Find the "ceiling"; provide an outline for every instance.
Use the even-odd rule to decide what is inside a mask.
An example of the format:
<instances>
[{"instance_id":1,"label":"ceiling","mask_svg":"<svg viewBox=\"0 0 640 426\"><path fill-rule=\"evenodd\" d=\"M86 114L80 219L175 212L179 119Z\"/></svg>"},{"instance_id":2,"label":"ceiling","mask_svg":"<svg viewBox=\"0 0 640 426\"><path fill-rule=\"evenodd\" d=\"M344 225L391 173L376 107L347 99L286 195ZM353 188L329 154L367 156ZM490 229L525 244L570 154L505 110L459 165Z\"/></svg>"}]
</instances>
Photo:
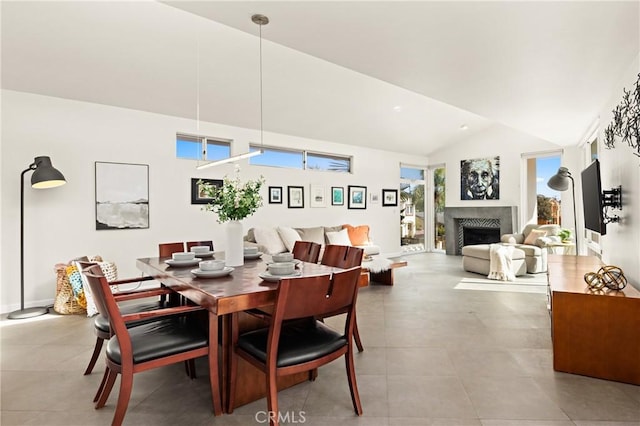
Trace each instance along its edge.
<instances>
[{"instance_id":1,"label":"ceiling","mask_svg":"<svg viewBox=\"0 0 640 426\"><path fill-rule=\"evenodd\" d=\"M254 12L267 15L271 22L263 28L263 126L265 131L420 155L425 155L491 126L503 125L564 147L579 143L616 87L620 77L640 52L640 1L535 2L501 1L442 2L294 1L273 2L151 1L123 2L2 2L2 88L122 107L254 129L260 128L259 27L249 19ZM277 136L267 133L264 144L276 143Z\"/></svg>"}]
</instances>

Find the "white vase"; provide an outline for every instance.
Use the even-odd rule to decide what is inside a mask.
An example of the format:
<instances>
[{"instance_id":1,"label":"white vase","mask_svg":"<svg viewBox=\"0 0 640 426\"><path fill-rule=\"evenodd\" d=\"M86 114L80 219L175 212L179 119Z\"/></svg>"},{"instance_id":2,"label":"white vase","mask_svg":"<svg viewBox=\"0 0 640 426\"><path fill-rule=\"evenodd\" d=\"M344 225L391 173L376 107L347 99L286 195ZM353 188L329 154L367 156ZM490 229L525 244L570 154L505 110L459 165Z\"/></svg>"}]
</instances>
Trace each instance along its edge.
<instances>
[{"instance_id":1,"label":"white vase","mask_svg":"<svg viewBox=\"0 0 640 426\"><path fill-rule=\"evenodd\" d=\"M226 231L227 243L225 253L225 262L227 266L240 266L244 264L243 239L243 229L241 221L229 221L226 225Z\"/></svg>"}]
</instances>

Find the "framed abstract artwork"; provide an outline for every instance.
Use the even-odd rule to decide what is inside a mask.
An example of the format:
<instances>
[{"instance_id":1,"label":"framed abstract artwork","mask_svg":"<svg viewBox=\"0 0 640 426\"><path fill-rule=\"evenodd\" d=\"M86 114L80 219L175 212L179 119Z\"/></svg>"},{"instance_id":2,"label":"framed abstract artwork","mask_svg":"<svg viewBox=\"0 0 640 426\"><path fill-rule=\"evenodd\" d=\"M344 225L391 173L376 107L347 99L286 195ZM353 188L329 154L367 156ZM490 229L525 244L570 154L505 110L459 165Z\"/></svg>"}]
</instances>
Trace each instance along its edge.
<instances>
[{"instance_id":1,"label":"framed abstract artwork","mask_svg":"<svg viewBox=\"0 0 640 426\"><path fill-rule=\"evenodd\" d=\"M363 186L348 185L348 209L366 209L367 193L367 188Z\"/></svg>"},{"instance_id":2,"label":"framed abstract artwork","mask_svg":"<svg viewBox=\"0 0 640 426\"><path fill-rule=\"evenodd\" d=\"M310 186L310 207L326 207L326 188L324 185L312 184Z\"/></svg>"},{"instance_id":3,"label":"framed abstract artwork","mask_svg":"<svg viewBox=\"0 0 640 426\"><path fill-rule=\"evenodd\" d=\"M332 187L331 190L332 197L331 200L331 204L335 206L340 206L344 205L344 188L342 187Z\"/></svg>"},{"instance_id":4,"label":"framed abstract artwork","mask_svg":"<svg viewBox=\"0 0 640 426\"><path fill-rule=\"evenodd\" d=\"M304 208L304 187L300 186L288 186L288 208Z\"/></svg>"},{"instance_id":5,"label":"framed abstract artwork","mask_svg":"<svg viewBox=\"0 0 640 426\"><path fill-rule=\"evenodd\" d=\"M282 198L282 190L283 188L279 186L270 186L268 187L269 195L269 204L281 204L283 203Z\"/></svg>"},{"instance_id":6,"label":"framed abstract artwork","mask_svg":"<svg viewBox=\"0 0 640 426\"><path fill-rule=\"evenodd\" d=\"M385 206L397 206L398 204L398 190L394 189L383 189L382 192L382 205Z\"/></svg>"},{"instance_id":7,"label":"framed abstract artwork","mask_svg":"<svg viewBox=\"0 0 640 426\"><path fill-rule=\"evenodd\" d=\"M223 183L223 180L217 179L191 178L191 204L208 204L212 199L206 196L202 190L202 185L207 184L218 187L221 187Z\"/></svg>"},{"instance_id":8,"label":"framed abstract artwork","mask_svg":"<svg viewBox=\"0 0 640 426\"><path fill-rule=\"evenodd\" d=\"M136 164L105 162L95 162L95 210L96 230L141 229L149 228L149 166L145 164Z\"/></svg>"}]
</instances>

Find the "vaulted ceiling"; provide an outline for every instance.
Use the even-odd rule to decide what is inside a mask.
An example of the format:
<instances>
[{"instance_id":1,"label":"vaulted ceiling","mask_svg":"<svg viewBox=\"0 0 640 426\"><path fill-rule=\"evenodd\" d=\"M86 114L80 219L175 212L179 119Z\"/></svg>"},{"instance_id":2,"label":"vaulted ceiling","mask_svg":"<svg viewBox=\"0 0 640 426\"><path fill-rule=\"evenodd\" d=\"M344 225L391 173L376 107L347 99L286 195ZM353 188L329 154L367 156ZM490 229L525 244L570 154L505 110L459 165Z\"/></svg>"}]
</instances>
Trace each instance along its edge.
<instances>
[{"instance_id":1,"label":"vaulted ceiling","mask_svg":"<svg viewBox=\"0 0 640 426\"><path fill-rule=\"evenodd\" d=\"M263 28L263 117L264 131L423 155L493 125L504 125L562 146L577 144L594 121L624 72L640 51L640 2L585 1L549 2L492 1L408 2L329 1L253 2L172 1L106 2L3 2L2 7L2 88L97 103L250 128L260 127L259 28L249 19L255 12L267 15L271 22Z\"/></svg>"}]
</instances>

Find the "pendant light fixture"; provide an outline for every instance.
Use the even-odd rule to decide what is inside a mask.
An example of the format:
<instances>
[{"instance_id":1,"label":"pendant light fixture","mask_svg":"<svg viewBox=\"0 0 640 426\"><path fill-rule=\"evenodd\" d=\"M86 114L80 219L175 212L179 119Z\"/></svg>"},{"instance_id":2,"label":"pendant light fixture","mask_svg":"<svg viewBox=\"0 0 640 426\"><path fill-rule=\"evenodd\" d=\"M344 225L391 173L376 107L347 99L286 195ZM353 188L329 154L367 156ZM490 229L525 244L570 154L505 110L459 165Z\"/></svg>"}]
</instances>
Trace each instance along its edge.
<instances>
[{"instance_id":1,"label":"pendant light fixture","mask_svg":"<svg viewBox=\"0 0 640 426\"><path fill-rule=\"evenodd\" d=\"M203 164L196 167L199 170L223 164L253 157L264 153L263 146L263 83L262 60L262 26L269 24L269 19L264 15L258 14L254 14L251 18L252 21L259 26L259 69L260 111L260 150L252 151L223 159Z\"/></svg>"}]
</instances>

